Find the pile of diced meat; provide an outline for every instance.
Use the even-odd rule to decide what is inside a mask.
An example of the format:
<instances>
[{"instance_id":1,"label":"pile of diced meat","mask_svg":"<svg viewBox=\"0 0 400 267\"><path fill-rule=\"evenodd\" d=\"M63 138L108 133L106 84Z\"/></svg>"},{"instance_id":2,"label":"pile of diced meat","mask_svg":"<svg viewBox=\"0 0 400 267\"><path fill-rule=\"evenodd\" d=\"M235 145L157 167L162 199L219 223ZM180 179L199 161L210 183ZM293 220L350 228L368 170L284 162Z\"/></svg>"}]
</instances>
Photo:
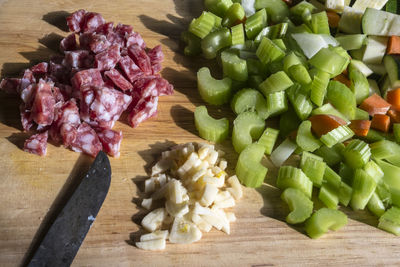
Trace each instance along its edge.
<instances>
[{"instance_id":1,"label":"pile of diced meat","mask_svg":"<svg viewBox=\"0 0 400 267\"><path fill-rule=\"evenodd\" d=\"M0 88L4 91L20 95L22 102L20 106L20 111L22 126L25 131L33 130L37 132L25 141L24 150L41 156L46 154L48 136L54 141L74 150L94 156L102 149L112 156L118 157L122 135L120 131L111 130L124 111L128 112L128 122L132 127L157 114L158 96L173 94L173 86L159 74L164 56L159 45L151 49L147 48L145 43L139 33L133 31L132 26L120 24L114 26L112 22L106 22L100 14L79 9L67 18L67 23L71 33L60 42L60 49L65 55L54 57L48 62L43 62L25 70L22 78L6 78L1 81Z\"/></svg>"}]
</instances>

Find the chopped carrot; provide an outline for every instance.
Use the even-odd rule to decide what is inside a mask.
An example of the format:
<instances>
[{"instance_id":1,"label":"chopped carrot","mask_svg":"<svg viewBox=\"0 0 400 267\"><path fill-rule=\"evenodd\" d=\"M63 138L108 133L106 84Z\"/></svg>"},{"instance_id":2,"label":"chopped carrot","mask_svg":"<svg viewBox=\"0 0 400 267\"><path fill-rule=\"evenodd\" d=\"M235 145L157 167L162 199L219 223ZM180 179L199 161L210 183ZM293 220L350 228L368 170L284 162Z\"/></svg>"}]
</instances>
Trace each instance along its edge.
<instances>
[{"instance_id":1,"label":"chopped carrot","mask_svg":"<svg viewBox=\"0 0 400 267\"><path fill-rule=\"evenodd\" d=\"M332 11L327 11L326 14L327 14L329 26L332 28L337 28L339 23L340 17L336 12Z\"/></svg>"},{"instance_id":2,"label":"chopped carrot","mask_svg":"<svg viewBox=\"0 0 400 267\"><path fill-rule=\"evenodd\" d=\"M367 136L368 133L371 126L371 121L367 120L352 120L350 125L348 126L352 129L356 136Z\"/></svg>"},{"instance_id":3,"label":"chopped carrot","mask_svg":"<svg viewBox=\"0 0 400 267\"><path fill-rule=\"evenodd\" d=\"M342 125L346 125L346 121L338 117L333 115L328 115L320 114L318 115L314 115L309 118L312 124L311 126L314 133L319 137Z\"/></svg>"},{"instance_id":4,"label":"chopped carrot","mask_svg":"<svg viewBox=\"0 0 400 267\"><path fill-rule=\"evenodd\" d=\"M380 114L375 114L372 119L371 126L373 128L379 130L383 132L387 132L389 131L390 123L390 117L386 115Z\"/></svg>"},{"instance_id":5,"label":"chopped carrot","mask_svg":"<svg viewBox=\"0 0 400 267\"><path fill-rule=\"evenodd\" d=\"M387 54L400 54L400 36L390 36L387 47Z\"/></svg>"},{"instance_id":6,"label":"chopped carrot","mask_svg":"<svg viewBox=\"0 0 400 267\"><path fill-rule=\"evenodd\" d=\"M390 118L391 119L391 123L400 123L400 111L396 110L395 110L391 108L387 113L387 114Z\"/></svg>"},{"instance_id":7,"label":"chopped carrot","mask_svg":"<svg viewBox=\"0 0 400 267\"><path fill-rule=\"evenodd\" d=\"M387 102L391 104L393 108L397 109L395 110L400 110L400 88L396 88L398 89L392 90L387 92Z\"/></svg>"},{"instance_id":8,"label":"chopped carrot","mask_svg":"<svg viewBox=\"0 0 400 267\"><path fill-rule=\"evenodd\" d=\"M370 116L374 116L376 114L386 114L389 109L392 106L381 97L374 93L374 94L370 96L363 101L360 106L360 108L368 112Z\"/></svg>"},{"instance_id":9,"label":"chopped carrot","mask_svg":"<svg viewBox=\"0 0 400 267\"><path fill-rule=\"evenodd\" d=\"M342 73L332 79L334 80L342 83L348 87L350 87L351 83L351 82L347 77L347 76Z\"/></svg>"}]
</instances>

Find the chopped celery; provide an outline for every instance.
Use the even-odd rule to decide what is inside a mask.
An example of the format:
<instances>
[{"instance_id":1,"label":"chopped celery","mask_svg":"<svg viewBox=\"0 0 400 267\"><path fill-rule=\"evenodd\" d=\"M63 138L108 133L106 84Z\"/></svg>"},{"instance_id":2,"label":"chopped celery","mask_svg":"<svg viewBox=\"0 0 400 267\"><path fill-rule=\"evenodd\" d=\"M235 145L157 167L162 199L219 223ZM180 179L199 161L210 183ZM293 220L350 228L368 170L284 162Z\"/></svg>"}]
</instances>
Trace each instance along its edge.
<instances>
[{"instance_id":1,"label":"chopped celery","mask_svg":"<svg viewBox=\"0 0 400 267\"><path fill-rule=\"evenodd\" d=\"M350 167L354 169L361 168L368 162L371 156L371 150L367 143L366 143L361 140L355 139L350 142L345 148L342 153L345 163Z\"/></svg>"},{"instance_id":2,"label":"chopped celery","mask_svg":"<svg viewBox=\"0 0 400 267\"><path fill-rule=\"evenodd\" d=\"M281 166L279 170L277 181L277 187L283 190L290 187L295 188L299 190L305 194L308 198L311 198L312 192L312 183L308 177L304 174L302 170L291 166Z\"/></svg>"},{"instance_id":3,"label":"chopped celery","mask_svg":"<svg viewBox=\"0 0 400 267\"><path fill-rule=\"evenodd\" d=\"M362 61L367 64L381 64L383 58L386 52L387 43L388 39L387 37L375 36L368 36L367 38L366 47L363 56Z\"/></svg>"},{"instance_id":4,"label":"chopped celery","mask_svg":"<svg viewBox=\"0 0 400 267\"><path fill-rule=\"evenodd\" d=\"M351 122L341 113L336 109L329 103L327 103L317 108L312 111L311 115L318 115L322 114L329 115L333 115L338 117L344 120L348 124Z\"/></svg>"},{"instance_id":5,"label":"chopped celery","mask_svg":"<svg viewBox=\"0 0 400 267\"><path fill-rule=\"evenodd\" d=\"M289 134L297 129L301 122L293 108L292 108L290 104L287 111L280 116L279 123L280 135L284 138L286 138Z\"/></svg>"},{"instance_id":6,"label":"chopped celery","mask_svg":"<svg viewBox=\"0 0 400 267\"><path fill-rule=\"evenodd\" d=\"M243 24L239 24L232 27L231 26L232 41L232 45L244 44L245 42L245 38L244 33Z\"/></svg>"},{"instance_id":7,"label":"chopped celery","mask_svg":"<svg viewBox=\"0 0 400 267\"><path fill-rule=\"evenodd\" d=\"M333 188L326 184L325 184L321 186L320 191L318 197L325 205L327 207L331 209L337 209L337 206L339 202L339 198L337 194Z\"/></svg>"},{"instance_id":8,"label":"chopped celery","mask_svg":"<svg viewBox=\"0 0 400 267\"><path fill-rule=\"evenodd\" d=\"M202 67L197 73L197 77L198 89L201 96L204 101L210 104L215 105L221 105L229 101L231 93L232 83L231 79L227 77L221 80L216 80L211 76L210 71L207 67Z\"/></svg>"},{"instance_id":9,"label":"chopped celery","mask_svg":"<svg viewBox=\"0 0 400 267\"><path fill-rule=\"evenodd\" d=\"M187 56L193 56L197 55L201 53L201 39L195 35L188 31L182 32L181 39L186 45L184 49L184 54Z\"/></svg>"},{"instance_id":10,"label":"chopped celery","mask_svg":"<svg viewBox=\"0 0 400 267\"><path fill-rule=\"evenodd\" d=\"M352 198L350 204L354 211L355 210L364 209L368 203L370 199L376 188L376 183L374 179L363 170L361 169L356 169L353 182L353 191Z\"/></svg>"},{"instance_id":11,"label":"chopped celery","mask_svg":"<svg viewBox=\"0 0 400 267\"><path fill-rule=\"evenodd\" d=\"M305 151L310 151L312 152L319 148L322 144L321 143L318 139L314 137L311 131L311 122L308 120L304 120L300 125L297 132L296 141L297 145Z\"/></svg>"},{"instance_id":12,"label":"chopped celery","mask_svg":"<svg viewBox=\"0 0 400 267\"><path fill-rule=\"evenodd\" d=\"M222 18L218 16L211 12L208 12L210 15L214 17L214 25L213 30L220 28L222 25L221 26L222 21Z\"/></svg>"},{"instance_id":13,"label":"chopped celery","mask_svg":"<svg viewBox=\"0 0 400 267\"><path fill-rule=\"evenodd\" d=\"M378 228L394 234L398 236L399 234L400 236L400 209L397 207L393 206L382 215L379 220Z\"/></svg>"},{"instance_id":14,"label":"chopped celery","mask_svg":"<svg viewBox=\"0 0 400 267\"><path fill-rule=\"evenodd\" d=\"M358 11L351 7L347 6L345 6L340 19L339 24L338 26L340 31L346 33L351 33L356 34L361 33L361 19L363 15L363 12Z\"/></svg>"},{"instance_id":15,"label":"chopped celery","mask_svg":"<svg viewBox=\"0 0 400 267\"><path fill-rule=\"evenodd\" d=\"M327 166L325 170L323 180L323 184L325 184L325 183L331 186L337 190L339 190L341 183L342 183L341 178L334 170Z\"/></svg>"},{"instance_id":16,"label":"chopped celery","mask_svg":"<svg viewBox=\"0 0 400 267\"><path fill-rule=\"evenodd\" d=\"M267 95L267 110L270 117L272 117L280 114L286 112L288 108L286 96L285 91L279 91L277 92L271 93Z\"/></svg>"},{"instance_id":17,"label":"chopped celery","mask_svg":"<svg viewBox=\"0 0 400 267\"><path fill-rule=\"evenodd\" d=\"M311 58L316 54L323 48L327 48L330 45L335 46L339 45L335 38L328 34L323 34L301 33L293 33L291 35L304 53L306 57L310 59Z\"/></svg>"},{"instance_id":18,"label":"chopped celery","mask_svg":"<svg viewBox=\"0 0 400 267\"><path fill-rule=\"evenodd\" d=\"M283 62L281 61L275 61L273 62L272 62L268 64L267 65L268 73L270 74L274 74L280 71L283 71Z\"/></svg>"},{"instance_id":19,"label":"chopped celery","mask_svg":"<svg viewBox=\"0 0 400 267\"><path fill-rule=\"evenodd\" d=\"M399 167L400 167L400 145L394 142L387 140L382 140L377 142L370 144L372 154L375 159L384 159L393 164Z\"/></svg>"},{"instance_id":20,"label":"chopped celery","mask_svg":"<svg viewBox=\"0 0 400 267\"><path fill-rule=\"evenodd\" d=\"M396 0L388 0L385 6L385 11L395 14L396 14L400 11L398 7L398 1Z\"/></svg>"},{"instance_id":21,"label":"chopped celery","mask_svg":"<svg viewBox=\"0 0 400 267\"><path fill-rule=\"evenodd\" d=\"M267 68L266 65L262 64L258 59L251 58L247 58L246 60L247 62L248 74L251 75L257 75L261 76L265 74L267 72ZM264 80L263 78L262 81Z\"/></svg>"},{"instance_id":22,"label":"chopped celery","mask_svg":"<svg viewBox=\"0 0 400 267\"><path fill-rule=\"evenodd\" d=\"M256 52L257 57L258 57L263 64L268 64L268 63L282 59L285 55L285 52L278 46L268 38L264 36Z\"/></svg>"},{"instance_id":23,"label":"chopped celery","mask_svg":"<svg viewBox=\"0 0 400 267\"><path fill-rule=\"evenodd\" d=\"M362 138L368 142L375 142L379 141L384 140L386 139L386 135L382 132L378 131L375 130L370 128L366 137L364 137Z\"/></svg>"},{"instance_id":24,"label":"chopped celery","mask_svg":"<svg viewBox=\"0 0 400 267\"><path fill-rule=\"evenodd\" d=\"M354 50L359 49L365 44L366 40L366 35L362 34L355 34L351 35L342 35L338 37L336 37L336 39L345 50Z\"/></svg>"},{"instance_id":25,"label":"chopped celery","mask_svg":"<svg viewBox=\"0 0 400 267\"><path fill-rule=\"evenodd\" d=\"M352 191L353 191L352 187L351 187L347 184L345 182L341 182L338 194L339 200L340 203L345 206L349 206L348 205L351 199L352 195Z\"/></svg>"},{"instance_id":26,"label":"chopped celery","mask_svg":"<svg viewBox=\"0 0 400 267\"><path fill-rule=\"evenodd\" d=\"M287 138L272 152L270 158L274 165L278 167L282 165L293 153L296 149L297 145L289 139Z\"/></svg>"},{"instance_id":27,"label":"chopped celery","mask_svg":"<svg viewBox=\"0 0 400 267\"><path fill-rule=\"evenodd\" d=\"M277 139L279 134L279 130L273 129L274 128L269 128L267 127L257 142L258 144L262 145L265 149L265 154L270 155L272 151Z\"/></svg>"},{"instance_id":28,"label":"chopped celery","mask_svg":"<svg viewBox=\"0 0 400 267\"><path fill-rule=\"evenodd\" d=\"M259 84L263 83L264 77L260 75L249 75L247 82L248 86L252 88L259 88Z\"/></svg>"},{"instance_id":29,"label":"chopped celery","mask_svg":"<svg viewBox=\"0 0 400 267\"><path fill-rule=\"evenodd\" d=\"M291 66L288 70L288 72L291 78L296 82L302 85L305 85L311 83L312 80L311 79L306 67L305 66L301 64Z\"/></svg>"},{"instance_id":30,"label":"chopped celery","mask_svg":"<svg viewBox=\"0 0 400 267\"><path fill-rule=\"evenodd\" d=\"M309 22L311 19L311 15L313 11L315 8L315 6L308 2L304 0L290 8L290 13L298 20L305 22Z\"/></svg>"},{"instance_id":31,"label":"chopped celery","mask_svg":"<svg viewBox=\"0 0 400 267\"><path fill-rule=\"evenodd\" d=\"M295 52L291 51L285 57L283 62L284 70L287 73L289 73L289 68L295 65L301 64L305 66L306 66L306 61L304 61L298 56L297 56Z\"/></svg>"},{"instance_id":32,"label":"chopped celery","mask_svg":"<svg viewBox=\"0 0 400 267\"><path fill-rule=\"evenodd\" d=\"M303 92L302 92L301 88L298 87L298 84L296 84L289 89L288 88L287 93L289 100L293 106L296 113L298 117L302 120L304 120L308 118L313 108L313 106L307 94Z\"/></svg>"},{"instance_id":33,"label":"chopped celery","mask_svg":"<svg viewBox=\"0 0 400 267\"><path fill-rule=\"evenodd\" d=\"M395 140L399 145L400 143L400 123L393 123L393 131L395 139Z\"/></svg>"},{"instance_id":34,"label":"chopped celery","mask_svg":"<svg viewBox=\"0 0 400 267\"><path fill-rule=\"evenodd\" d=\"M223 51L221 54L222 67L224 75L225 75L234 80L241 81L246 81L248 77L247 64L246 60L242 59L241 59L235 54L227 51Z\"/></svg>"},{"instance_id":35,"label":"chopped celery","mask_svg":"<svg viewBox=\"0 0 400 267\"><path fill-rule=\"evenodd\" d=\"M339 175L342 179L342 180L348 184L352 184L353 183L354 173L354 169L346 165L345 163L341 162L340 161L339 170Z\"/></svg>"},{"instance_id":36,"label":"chopped celery","mask_svg":"<svg viewBox=\"0 0 400 267\"><path fill-rule=\"evenodd\" d=\"M271 93L285 90L293 85L293 83L291 80L284 71L280 71L271 75L263 82L259 85L261 92L266 96Z\"/></svg>"},{"instance_id":37,"label":"chopped celery","mask_svg":"<svg viewBox=\"0 0 400 267\"><path fill-rule=\"evenodd\" d=\"M248 39L254 39L259 32L266 26L267 22L267 14L265 9L261 9L251 16L246 19L245 26L246 35Z\"/></svg>"},{"instance_id":38,"label":"chopped celery","mask_svg":"<svg viewBox=\"0 0 400 267\"><path fill-rule=\"evenodd\" d=\"M325 11L321 11L323 12L316 13L311 15L311 25L312 31L316 34L330 34L328 19L327 15Z\"/></svg>"},{"instance_id":39,"label":"chopped celery","mask_svg":"<svg viewBox=\"0 0 400 267\"><path fill-rule=\"evenodd\" d=\"M247 146L251 144L253 139L258 139L261 135L265 127L265 121L261 118L254 112L248 111L239 114L236 118L233 123L232 142L234 148L237 153L240 153Z\"/></svg>"},{"instance_id":40,"label":"chopped celery","mask_svg":"<svg viewBox=\"0 0 400 267\"><path fill-rule=\"evenodd\" d=\"M315 155L305 151L302 154L300 163L300 167L302 170L313 183L314 186L319 187L323 184L322 183L326 167L326 164L321 157Z\"/></svg>"},{"instance_id":41,"label":"chopped celery","mask_svg":"<svg viewBox=\"0 0 400 267\"><path fill-rule=\"evenodd\" d=\"M219 119L215 119L208 115L207 108L204 106L200 106L196 108L194 114L195 126L198 131L201 138L218 143L226 139L229 133L229 121L225 118Z\"/></svg>"},{"instance_id":42,"label":"chopped celery","mask_svg":"<svg viewBox=\"0 0 400 267\"><path fill-rule=\"evenodd\" d=\"M318 106L322 106L325 97L330 78L330 74L326 72L319 70L318 70L316 76L315 74L311 85L311 93L310 98L312 102Z\"/></svg>"},{"instance_id":43,"label":"chopped celery","mask_svg":"<svg viewBox=\"0 0 400 267\"><path fill-rule=\"evenodd\" d=\"M329 48L321 48L311 59L310 57L309 64L310 64L320 70L327 72L333 76L334 77L340 74L345 67L346 69L346 67L348 63L348 59L339 54L335 51Z\"/></svg>"},{"instance_id":44,"label":"chopped celery","mask_svg":"<svg viewBox=\"0 0 400 267\"><path fill-rule=\"evenodd\" d=\"M231 102L231 107L233 111L237 114L250 110L251 111L256 111L260 118L265 119L270 115L267 109L267 102L262 94L258 91L254 89L246 88L237 92L234 96Z\"/></svg>"},{"instance_id":45,"label":"chopped celery","mask_svg":"<svg viewBox=\"0 0 400 267\"><path fill-rule=\"evenodd\" d=\"M390 36L394 35L399 36L400 32L398 25L399 25L400 16L399 15L372 8L367 8L362 19L362 24L363 32L368 35Z\"/></svg>"},{"instance_id":46,"label":"chopped celery","mask_svg":"<svg viewBox=\"0 0 400 267\"><path fill-rule=\"evenodd\" d=\"M282 194L281 199L289 205L290 212L286 218L286 222L290 224L295 224L303 222L311 216L313 209L313 202L301 191L295 188L286 188Z\"/></svg>"},{"instance_id":47,"label":"chopped celery","mask_svg":"<svg viewBox=\"0 0 400 267\"><path fill-rule=\"evenodd\" d=\"M311 35L312 31L306 24L302 24L298 26L297 26L292 29L291 28L291 33L310 33Z\"/></svg>"},{"instance_id":48,"label":"chopped celery","mask_svg":"<svg viewBox=\"0 0 400 267\"><path fill-rule=\"evenodd\" d=\"M371 160L363 167L364 171L369 175L375 180L376 184L380 184L384 175L384 174L382 170L375 162Z\"/></svg>"},{"instance_id":49,"label":"chopped celery","mask_svg":"<svg viewBox=\"0 0 400 267\"><path fill-rule=\"evenodd\" d=\"M334 145L338 143L341 143L351 138L354 134L354 133L348 126L344 125L342 125L332 130L326 134L321 136L320 140L323 143L328 147L332 147Z\"/></svg>"},{"instance_id":50,"label":"chopped celery","mask_svg":"<svg viewBox=\"0 0 400 267\"><path fill-rule=\"evenodd\" d=\"M262 41L263 37L266 37L270 39L282 38L285 36L288 29L288 23L281 23L279 24L268 26L262 29L254 39L254 40L256 43L260 43Z\"/></svg>"},{"instance_id":51,"label":"chopped celery","mask_svg":"<svg viewBox=\"0 0 400 267\"><path fill-rule=\"evenodd\" d=\"M224 16L226 12L232 4L233 4L231 0L205 0L204 3L206 9L219 16L222 17Z\"/></svg>"},{"instance_id":52,"label":"chopped celery","mask_svg":"<svg viewBox=\"0 0 400 267\"><path fill-rule=\"evenodd\" d=\"M190 24L189 27L189 31L195 35L202 39L210 33L213 28L215 24L215 20L214 16L209 13L204 11L197 19L193 19Z\"/></svg>"},{"instance_id":53,"label":"chopped celery","mask_svg":"<svg viewBox=\"0 0 400 267\"><path fill-rule=\"evenodd\" d=\"M400 178L399 180L400 167L393 165L382 160L376 159L376 162L382 170L384 174L383 178L383 182L388 186L390 192L393 188L394 189L400 190Z\"/></svg>"},{"instance_id":54,"label":"chopped celery","mask_svg":"<svg viewBox=\"0 0 400 267\"><path fill-rule=\"evenodd\" d=\"M216 57L219 50L226 47L231 45L232 41L232 37L230 32L229 29L225 28L221 28L213 32L208 35L202 40L201 41L201 47L203 55L206 59L212 59Z\"/></svg>"},{"instance_id":55,"label":"chopped celery","mask_svg":"<svg viewBox=\"0 0 400 267\"><path fill-rule=\"evenodd\" d=\"M266 9L268 16L269 19L274 23L282 22L284 19L288 17L289 13L289 9L287 5L284 1L280 0L255 0L254 8L257 10L264 8Z\"/></svg>"},{"instance_id":56,"label":"chopped celery","mask_svg":"<svg viewBox=\"0 0 400 267\"><path fill-rule=\"evenodd\" d=\"M322 208L317 211L306 221L305 228L306 231L309 236L314 239L319 238L329 230L333 230L334 231L338 230L347 224L347 216L342 212L338 210L326 208Z\"/></svg>"},{"instance_id":57,"label":"chopped celery","mask_svg":"<svg viewBox=\"0 0 400 267\"><path fill-rule=\"evenodd\" d=\"M354 119L357 120L369 120L369 114L368 112L363 110L359 108L356 108L355 112L355 116Z\"/></svg>"},{"instance_id":58,"label":"chopped celery","mask_svg":"<svg viewBox=\"0 0 400 267\"><path fill-rule=\"evenodd\" d=\"M341 143L337 144L332 147L322 146L317 150L315 152L318 156L322 157L327 164L329 166L333 166L337 164L342 161L341 151L344 149L344 145Z\"/></svg>"},{"instance_id":59,"label":"chopped celery","mask_svg":"<svg viewBox=\"0 0 400 267\"><path fill-rule=\"evenodd\" d=\"M253 143L248 146L240 153L235 170L238 178L245 186L254 188L260 186L263 182L267 173L268 169L261 164L260 162L264 154L264 147L256 143Z\"/></svg>"},{"instance_id":60,"label":"chopped celery","mask_svg":"<svg viewBox=\"0 0 400 267\"><path fill-rule=\"evenodd\" d=\"M388 187L385 183L381 183L377 185L376 192L383 203L386 209L387 208L391 205L392 205L392 197Z\"/></svg>"},{"instance_id":61,"label":"chopped celery","mask_svg":"<svg viewBox=\"0 0 400 267\"><path fill-rule=\"evenodd\" d=\"M368 210L378 217L382 216L385 212L385 207L383 203L376 192L374 192L369 201L367 205Z\"/></svg>"},{"instance_id":62,"label":"chopped celery","mask_svg":"<svg viewBox=\"0 0 400 267\"><path fill-rule=\"evenodd\" d=\"M349 119L353 119L355 117L356 101L355 95L353 93L347 86L337 81L331 81L329 83L327 93L327 97L330 103Z\"/></svg>"},{"instance_id":63,"label":"chopped celery","mask_svg":"<svg viewBox=\"0 0 400 267\"><path fill-rule=\"evenodd\" d=\"M223 16L222 25L226 27L231 27L238 23L239 21L239 23L244 20L245 16L245 13L243 7L238 3L233 3L226 12L224 18Z\"/></svg>"},{"instance_id":64,"label":"chopped celery","mask_svg":"<svg viewBox=\"0 0 400 267\"><path fill-rule=\"evenodd\" d=\"M353 59L352 59L350 64L351 64L357 69L366 77L367 77L374 73L373 72L366 64L359 60ZM379 91L379 88L376 90ZM367 81L370 82L369 80ZM369 82L370 85L371 87L371 85Z\"/></svg>"},{"instance_id":65,"label":"chopped celery","mask_svg":"<svg viewBox=\"0 0 400 267\"><path fill-rule=\"evenodd\" d=\"M284 51L286 51L286 49L287 49L285 44L282 39L274 39L271 41L281 49Z\"/></svg>"},{"instance_id":66,"label":"chopped celery","mask_svg":"<svg viewBox=\"0 0 400 267\"><path fill-rule=\"evenodd\" d=\"M357 104L361 104L363 100L369 97L369 84L367 79L364 75L364 74L359 71L351 62L348 69L349 74L349 78L351 82L351 84L350 88L353 92L355 96Z\"/></svg>"}]
</instances>

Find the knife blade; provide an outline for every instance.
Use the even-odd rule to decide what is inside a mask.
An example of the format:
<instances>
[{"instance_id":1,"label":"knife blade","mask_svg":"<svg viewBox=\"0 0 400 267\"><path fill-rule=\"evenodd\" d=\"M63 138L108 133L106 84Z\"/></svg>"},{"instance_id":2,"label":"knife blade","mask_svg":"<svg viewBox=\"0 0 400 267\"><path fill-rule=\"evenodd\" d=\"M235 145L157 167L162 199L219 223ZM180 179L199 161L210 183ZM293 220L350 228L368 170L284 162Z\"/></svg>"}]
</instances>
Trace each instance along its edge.
<instances>
[{"instance_id":1,"label":"knife blade","mask_svg":"<svg viewBox=\"0 0 400 267\"><path fill-rule=\"evenodd\" d=\"M89 170L66 204L58 215L54 222L50 227L28 265L29 267L44 266L70 266L82 243L85 237L92 225L102 205L110 187L111 177L111 168L109 160L107 156L104 152L100 151L96 157Z\"/></svg>"}]
</instances>

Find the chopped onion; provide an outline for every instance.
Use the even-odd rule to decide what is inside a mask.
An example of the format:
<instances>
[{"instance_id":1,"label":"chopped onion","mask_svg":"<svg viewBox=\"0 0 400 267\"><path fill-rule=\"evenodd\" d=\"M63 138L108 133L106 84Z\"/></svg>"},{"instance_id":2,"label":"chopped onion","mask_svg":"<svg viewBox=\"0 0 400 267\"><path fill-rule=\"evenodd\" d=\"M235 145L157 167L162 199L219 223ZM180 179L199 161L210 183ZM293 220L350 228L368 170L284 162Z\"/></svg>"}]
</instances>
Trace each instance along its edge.
<instances>
[{"instance_id":1,"label":"chopped onion","mask_svg":"<svg viewBox=\"0 0 400 267\"><path fill-rule=\"evenodd\" d=\"M270 157L270 158L274 165L278 167L282 165L293 153L296 150L297 146L296 144L287 138L273 151Z\"/></svg>"}]
</instances>

